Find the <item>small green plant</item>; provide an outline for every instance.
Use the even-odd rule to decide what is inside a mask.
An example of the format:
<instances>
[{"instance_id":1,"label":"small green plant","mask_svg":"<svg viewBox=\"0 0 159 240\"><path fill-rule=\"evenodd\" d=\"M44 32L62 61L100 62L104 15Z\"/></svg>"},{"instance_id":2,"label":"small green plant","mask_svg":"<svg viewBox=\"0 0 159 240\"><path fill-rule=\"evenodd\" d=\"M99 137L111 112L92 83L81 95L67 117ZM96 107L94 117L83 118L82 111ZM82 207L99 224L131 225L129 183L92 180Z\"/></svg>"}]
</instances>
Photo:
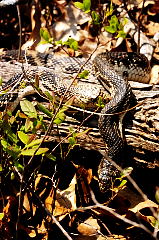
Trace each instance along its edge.
<instances>
[{"instance_id":1,"label":"small green plant","mask_svg":"<svg viewBox=\"0 0 159 240\"><path fill-rule=\"evenodd\" d=\"M70 152L75 146L79 145L78 142L78 138L84 135L84 134L88 134L87 133L90 129L85 130L81 132L76 132L73 128L69 128L69 132L71 135L68 139L69 144L68 149L67 156Z\"/></svg>"},{"instance_id":2,"label":"small green plant","mask_svg":"<svg viewBox=\"0 0 159 240\"><path fill-rule=\"evenodd\" d=\"M109 25L104 27L104 28L107 32L112 33L112 34L117 33L116 39L117 38L121 37L124 38L126 37L126 34L123 29L125 24L127 23L127 19L125 17L122 22L119 22L118 18L114 15L112 15L110 20L109 21Z\"/></svg>"},{"instance_id":3,"label":"small green plant","mask_svg":"<svg viewBox=\"0 0 159 240\"><path fill-rule=\"evenodd\" d=\"M0 88L2 86L3 80L1 76L0 77Z\"/></svg>"},{"instance_id":4,"label":"small green plant","mask_svg":"<svg viewBox=\"0 0 159 240\"><path fill-rule=\"evenodd\" d=\"M53 43L53 39L50 35L50 34L46 28L41 28L40 30L40 34L41 40L39 44L45 44L49 43L52 44Z\"/></svg>"},{"instance_id":5,"label":"small green plant","mask_svg":"<svg viewBox=\"0 0 159 240\"><path fill-rule=\"evenodd\" d=\"M127 22L127 20L128 19L124 18L120 21L118 19L116 15L112 15L114 11L114 6L113 8L112 0L109 7L105 12L105 16L104 14L103 20L100 14L95 11L91 11L91 4L91 0L83 0L83 3L79 2L75 2L74 5L82 10L86 13L90 13L91 12L92 24L95 25L103 25L104 29L108 32L117 35L114 37L118 38L120 37L124 38L126 37L126 33L124 31L124 26ZM105 26L105 20L106 20L111 16L110 20L108 20L109 24L110 25Z\"/></svg>"},{"instance_id":6,"label":"small green plant","mask_svg":"<svg viewBox=\"0 0 159 240\"><path fill-rule=\"evenodd\" d=\"M79 46L78 47L78 43L75 39L71 38L67 38L69 39L66 41L58 40L60 41L55 41L55 45L68 46L75 51L77 51Z\"/></svg>"},{"instance_id":7,"label":"small green plant","mask_svg":"<svg viewBox=\"0 0 159 240\"><path fill-rule=\"evenodd\" d=\"M76 7L82 10L86 13L89 13L91 9L91 0L83 0L83 3L79 2L74 2L75 7Z\"/></svg>"},{"instance_id":8,"label":"small green plant","mask_svg":"<svg viewBox=\"0 0 159 240\"><path fill-rule=\"evenodd\" d=\"M89 75L89 71L87 70L83 70L82 72L78 74L78 77L82 79L87 79Z\"/></svg>"},{"instance_id":9,"label":"small green plant","mask_svg":"<svg viewBox=\"0 0 159 240\"><path fill-rule=\"evenodd\" d=\"M119 192L117 191L121 190L125 188L127 183L127 179L126 178L125 180L126 176L130 175L133 169L132 167L130 167L123 169L123 171L121 172L121 176L119 178L115 178L117 179L115 180L119 182L118 186L114 187L113 190L115 192Z\"/></svg>"},{"instance_id":10,"label":"small green plant","mask_svg":"<svg viewBox=\"0 0 159 240\"><path fill-rule=\"evenodd\" d=\"M114 8L112 2L111 0L111 2L108 9L107 9L105 13L105 17L107 18L113 14Z\"/></svg>"},{"instance_id":11,"label":"small green plant","mask_svg":"<svg viewBox=\"0 0 159 240\"><path fill-rule=\"evenodd\" d=\"M1 120L1 127L3 131L3 135L1 138L1 146L3 147L3 151L7 153L17 162L20 157L23 156L32 156L35 152L35 155L41 155L46 154L44 153L48 151L48 148L39 148L41 141L42 143L42 138L38 139L36 139L36 133L40 126L43 127L42 118L37 116L37 112L35 108L32 103L25 99L24 100L20 102L20 104L22 112L17 111L19 112L15 116L11 116L8 121L4 120ZM17 131L15 130L14 125L19 123L23 119L25 119L25 123L20 126L21 125L18 126L19 130ZM39 150L36 152L37 148Z\"/></svg>"},{"instance_id":12,"label":"small green plant","mask_svg":"<svg viewBox=\"0 0 159 240\"><path fill-rule=\"evenodd\" d=\"M46 125L43 120L43 115L37 111L33 103L25 99L23 99L20 103L21 110L18 110L14 116L11 112L7 116L7 112L3 118L3 114L1 114L0 125L1 130L0 143L2 149L3 155L6 159L1 158L1 171L3 171L3 166L9 166L10 164L15 167L19 172L23 172L26 161L26 157L31 157L35 155L41 155L42 159L45 155L45 157L55 161L57 159L49 152L49 148L41 146L43 139L37 132L41 132L46 129ZM63 106L58 112L55 118L55 123L60 124L64 119L64 111L68 108ZM40 105L39 110L44 113L51 118L55 115L46 108L44 106ZM15 178L14 177L14 173L10 167L9 167L8 171L11 172L11 179Z\"/></svg>"},{"instance_id":13,"label":"small green plant","mask_svg":"<svg viewBox=\"0 0 159 240\"><path fill-rule=\"evenodd\" d=\"M55 45L63 46L67 46L75 51L77 51L79 47L78 44L78 43L75 39L71 38L68 38L67 41L61 41L63 40L55 41ZM53 44L53 39L50 35L50 34L46 28L41 28L40 30L40 34L41 40L39 44L44 44L48 43Z\"/></svg>"},{"instance_id":14,"label":"small green plant","mask_svg":"<svg viewBox=\"0 0 159 240\"><path fill-rule=\"evenodd\" d=\"M105 105L103 101L103 97L101 96L99 96L97 100L97 102L96 106L100 108L104 108Z\"/></svg>"},{"instance_id":15,"label":"small green plant","mask_svg":"<svg viewBox=\"0 0 159 240\"><path fill-rule=\"evenodd\" d=\"M97 25L101 24L101 18L99 14L95 11L93 11L91 12L92 24Z\"/></svg>"}]
</instances>

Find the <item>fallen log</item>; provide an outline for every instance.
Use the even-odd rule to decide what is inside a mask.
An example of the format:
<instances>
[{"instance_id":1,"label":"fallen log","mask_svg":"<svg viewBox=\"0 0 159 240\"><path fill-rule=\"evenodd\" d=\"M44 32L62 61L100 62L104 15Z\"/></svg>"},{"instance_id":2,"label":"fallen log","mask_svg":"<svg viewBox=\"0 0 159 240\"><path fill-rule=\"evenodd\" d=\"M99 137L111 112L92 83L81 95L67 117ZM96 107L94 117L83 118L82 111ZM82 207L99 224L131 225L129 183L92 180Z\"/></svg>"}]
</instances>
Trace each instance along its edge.
<instances>
[{"instance_id":1,"label":"fallen log","mask_svg":"<svg viewBox=\"0 0 159 240\"><path fill-rule=\"evenodd\" d=\"M137 99L137 105L134 111L134 116L131 122L125 130L125 135L128 146L133 152L134 160L140 162L145 165L151 168L159 167L159 85L153 85L134 82L130 82L134 93ZM106 146L100 136L98 129L97 118L95 119L95 127L90 126L90 130L85 134L78 137L78 142L80 146L90 150L91 149L96 150L100 152L105 151ZM83 126L79 128L80 122L71 117L67 117L65 122L60 125L56 131L56 126L52 131L51 136L48 137L53 141L59 141L59 135L61 135L60 139L63 142L67 142L67 136L69 132L68 128L72 127L72 128L84 131L89 128L89 122L87 127ZM4 82L21 70L21 64L16 64L16 65L4 62L0 62L0 76L2 76Z\"/></svg>"}]
</instances>

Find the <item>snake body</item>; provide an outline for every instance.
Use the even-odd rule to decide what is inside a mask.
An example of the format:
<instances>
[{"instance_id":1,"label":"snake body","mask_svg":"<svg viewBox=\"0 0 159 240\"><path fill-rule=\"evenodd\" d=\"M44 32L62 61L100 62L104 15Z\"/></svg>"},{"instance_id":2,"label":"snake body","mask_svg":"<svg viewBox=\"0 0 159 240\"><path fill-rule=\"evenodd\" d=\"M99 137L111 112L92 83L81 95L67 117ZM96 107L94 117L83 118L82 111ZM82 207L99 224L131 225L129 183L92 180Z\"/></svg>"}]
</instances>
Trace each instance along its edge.
<instances>
[{"instance_id":1,"label":"snake body","mask_svg":"<svg viewBox=\"0 0 159 240\"><path fill-rule=\"evenodd\" d=\"M111 52L109 53L102 53L96 56L93 61L90 59L87 63L85 58L55 58L51 55L40 55L42 66L28 70L26 82L35 78L37 73L42 88L55 91L57 94L62 95L67 91L66 97L76 96L78 100L85 101L94 99L99 96L100 91L100 87L95 84L89 83L93 80L95 82L99 81L104 86L108 85L112 87L112 98L107 105L102 109L98 124L100 133L108 148L108 152L107 157L103 157L99 166L98 172L99 178L99 183L101 191L105 192L109 187L112 179L118 175L119 173L109 160L111 159L118 164L121 165L125 159L124 158L124 151L125 145L122 134L122 130L119 128L120 122L124 114L124 111L128 109L133 96L131 88L127 80L142 81L143 78L149 78L150 69L148 60L145 56L134 53L121 53ZM85 69L89 69L89 78L84 82L77 84L70 85L70 81L79 71L81 67L81 72ZM16 75L3 86L3 90L11 86L15 92L16 84L19 86L20 78L24 79L26 77L21 74ZM11 97L8 92L0 97L1 104L4 105L5 100L10 101ZM17 92L18 95L19 90Z\"/></svg>"},{"instance_id":2,"label":"snake body","mask_svg":"<svg viewBox=\"0 0 159 240\"><path fill-rule=\"evenodd\" d=\"M140 55L135 53L104 53L97 56L94 61L95 67L102 82L110 82L113 86L113 90L114 94L110 102L103 108L101 112L104 115L100 115L98 124L99 126L99 130L104 141L107 145L109 150L107 156L103 157L100 163L98 171L99 178L99 182L101 191L105 192L109 187L115 177L119 175L119 171L114 167L110 160L112 160L120 166L121 166L126 159L125 148L125 143L123 139L123 133L122 126L120 129L120 123L122 120L124 115L124 111L129 108L134 97L128 80L132 80L139 81L145 78L149 78L150 69L148 60L144 55Z\"/></svg>"}]
</instances>

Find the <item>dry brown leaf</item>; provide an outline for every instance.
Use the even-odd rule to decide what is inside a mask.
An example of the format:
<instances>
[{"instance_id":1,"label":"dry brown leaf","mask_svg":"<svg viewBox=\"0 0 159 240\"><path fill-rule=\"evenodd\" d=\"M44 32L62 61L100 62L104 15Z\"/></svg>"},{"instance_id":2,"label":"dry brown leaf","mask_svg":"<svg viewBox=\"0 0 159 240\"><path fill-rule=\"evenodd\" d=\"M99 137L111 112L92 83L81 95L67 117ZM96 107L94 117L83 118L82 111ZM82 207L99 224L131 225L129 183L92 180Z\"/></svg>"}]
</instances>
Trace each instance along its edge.
<instances>
[{"instance_id":1,"label":"dry brown leaf","mask_svg":"<svg viewBox=\"0 0 159 240\"><path fill-rule=\"evenodd\" d=\"M126 238L122 235L111 234L111 235L105 237L101 236L98 238L96 239L99 240L127 240L127 238Z\"/></svg>"},{"instance_id":2,"label":"dry brown leaf","mask_svg":"<svg viewBox=\"0 0 159 240\"><path fill-rule=\"evenodd\" d=\"M123 2L124 1L118 0L112 0L113 3L117 5L121 5Z\"/></svg>"},{"instance_id":3,"label":"dry brown leaf","mask_svg":"<svg viewBox=\"0 0 159 240\"><path fill-rule=\"evenodd\" d=\"M43 234L43 236L42 240L47 239L48 239L48 230L45 225L45 220L43 220L41 225L37 228L37 233L33 228L31 231L28 235L32 238L36 237L34 238L36 238L37 234L38 231L38 234Z\"/></svg>"},{"instance_id":4,"label":"dry brown leaf","mask_svg":"<svg viewBox=\"0 0 159 240\"><path fill-rule=\"evenodd\" d=\"M11 215L11 213L12 209L16 206L18 202L16 197L10 196L7 198L8 202L4 208L3 209L3 213L6 215L4 216L8 216L7 217Z\"/></svg>"},{"instance_id":5,"label":"dry brown leaf","mask_svg":"<svg viewBox=\"0 0 159 240\"><path fill-rule=\"evenodd\" d=\"M89 21L90 19L90 17L82 11L80 9L76 8L71 4L66 5L68 6L63 7L62 11L63 13L61 20L58 20L53 26L53 30L52 28L53 34L53 38L56 40L60 40L65 41L70 37L71 37L78 41L80 40L77 33L79 30L79 25L83 24Z\"/></svg>"},{"instance_id":6,"label":"dry brown leaf","mask_svg":"<svg viewBox=\"0 0 159 240\"><path fill-rule=\"evenodd\" d=\"M154 36L159 30L159 23L157 22L150 21L147 25L146 23L145 26L148 31L149 35Z\"/></svg>"},{"instance_id":7,"label":"dry brown leaf","mask_svg":"<svg viewBox=\"0 0 159 240\"><path fill-rule=\"evenodd\" d=\"M159 0L155 0L157 1L147 1L152 3L149 3L153 5L152 6L149 10L149 14L151 15L155 15L158 14L159 10Z\"/></svg>"},{"instance_id":8,"label":"dry brown leaf","mask_svg":"<svg viewBox=\"0 0 159 240\"><path fill-rule=\"evenodd\" d=\"M155 1L153 0L148 0L144 2L144 7L146 7L151 4L151 5L155 3ZM143 6L143 0L141 1L142 0L137 0L139 3L138 8L142 8Z\"/></svg>"},{"instance_id":9,"label":"dry brown leaf","mask_svg":"<svg viewBox=\"0 0 159 240\"><path fill-rule=\"evenodd\" d=\"M53 190L50 195L46 198L45 203L46 208L48 209L51 214L52 210L54 200L53 195Z\"/></svg>"},{"instance_id":10,"label":"dry brown leaf","mask_svg":"<svg viewBox=\"0 0 159 240\"><path fill-rule=\"evenodd\" d=\"M159 65L156 65L152 67L151 72L151 78L149 83L152 84L159 84Z\"/></svg>"},{"instance_id":11,"label":"dry brown leaf","mask_svg":"<svg viewBox=\"0 0 159 240\"><path fill-rule=\"evenodd\" d=\"M31 209L30 208L30 204L27 193L24 195L23 207L24 207L29 213Z\"/></svg>"},{"instance_id":12,"label":"dry brown leaf","mask_svg":"<svg viewBox=\"0 0 159 240\"><path fill-rule=\"evenodd\" d=\"M145 208L158 208L158 205L152 201L151 200L147 200L142 202L141 202L134 207L129 209L130 211L136 213Z\"/></svg>"},{"instance_id":13,"label":"dry brown leaf","mask_svg":"<svg viewBox=\"0 0 159 240\"><path fill-rule=\"evenodd\" d=\"M145 200L147 201L141 202L133 208L128 210L130 210L130 211L136 214L137 212L137 216L141 219L145 220L145 221L150 223L153 227L157 229L159 228L159 224L157 218L157 211L156 214L156 218L154 214L154 216L145 215L140 211L143 210L146 208L154 209L158 210L159 208L159 206L157 204L150 200ZM155 213L155 210L154 211Z\"/></svg>"},{"instance_id":14,"label":"dry brown leaf","mask_svg":"<svg viewBox=\"0 0 159 240\"><path fill-rule=\"evenodd\" d=\"M100 230L100 226L98 224L97 219L95 219L91 217L89 218L85 221L85 222L78 225L77 229L79 232L80 233L83 235L85 235L89 236L94 234L98 234L96 233Z\"/></svg>"},{"instance_id":15,"label":"dry brown leaf","mask_svg":"<svg viewBox=\"0 0 159 240\"><path fill-rule=\"evenodd\" d=\"M57 217L58 221L61 221L66 215L67 214L71 211L75 210L76 208L76 198L75 191L76 177L74 177L71 182L69 187L63 191L58 190L56 195L55 208L53 214L53 215Z\"/></svg>"},{"instance_id":16,"label":"dry brown leaf","mask_svg":"<svg viewBox=\"0 0 159 240\"><path fill-rule=\"evenodd\" d=\"M140 219L144 220L149 223L152 224L150 225L157 229L159 229L159 223L157 217L157 211L156 213L156 218L155 216L155 209L154 211L154 216L152 216L148 215L148 216L143 214L141 211L142 210L146 208L156 209L157 210L159 209L159 206L157 204L150 200L149 200L142 202L135 206L135 207L129 210L135 213L137 213L137 215Z\"/></svg>"}]
</instances>

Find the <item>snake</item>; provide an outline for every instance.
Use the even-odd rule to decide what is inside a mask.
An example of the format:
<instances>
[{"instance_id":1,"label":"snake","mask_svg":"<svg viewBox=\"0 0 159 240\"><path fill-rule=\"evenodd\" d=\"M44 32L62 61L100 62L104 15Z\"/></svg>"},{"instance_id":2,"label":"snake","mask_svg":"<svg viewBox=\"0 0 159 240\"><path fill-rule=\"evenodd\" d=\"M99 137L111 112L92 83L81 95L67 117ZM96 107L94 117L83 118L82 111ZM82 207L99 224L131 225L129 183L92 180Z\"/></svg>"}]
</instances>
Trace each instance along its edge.
<instances>
[{"instance_id":1,"label":"snake","mask_svg":"<svg viewBox=\"0 0 159 240\"><path fill-rule=\"evenodd\" d=\"M99 185L101 192L107 192L110 188L112 182L121 173L113 164L111 160L118 164L121 167L126 160L125 151L126 144L124 140L122 125L122 121L126 111L130 108L132 100L134 97L132 90L128 81L130 80L139 82L150 77L150 65L148 60L144 55L133 52L104 52L99 54L92 60L86 61L86 58L66 57L57 58L50 54L39 54L35 57L39 60L33 63L34 58L33 54L28 55L33 60L28 72L26 72L27 77L22 73L17 73L7 82L3 85L2 90L13 89L0 96L0 103L1 107L5 105L9 102L16 102L15 107L22 98L30 93L29 90L21 89L20 84L22 80L26 82L26 89L36 77L37 73L41 89L53 91L59 95L68 98L75 96L78 101L87 102L92 102L100 95L101 87L111 86L111 99L102 109L98 121L99 131L108 150L106 155L102 159L98 168L98 173ZM70 81L81 71L88 69L89 74L87 79L76 84L77 83L70 84ZM4 55L10 58L13 54L13 52L9 52ZM34 66L31 65L38 65L38 67Z\"/></svg>"}]
</instances>

